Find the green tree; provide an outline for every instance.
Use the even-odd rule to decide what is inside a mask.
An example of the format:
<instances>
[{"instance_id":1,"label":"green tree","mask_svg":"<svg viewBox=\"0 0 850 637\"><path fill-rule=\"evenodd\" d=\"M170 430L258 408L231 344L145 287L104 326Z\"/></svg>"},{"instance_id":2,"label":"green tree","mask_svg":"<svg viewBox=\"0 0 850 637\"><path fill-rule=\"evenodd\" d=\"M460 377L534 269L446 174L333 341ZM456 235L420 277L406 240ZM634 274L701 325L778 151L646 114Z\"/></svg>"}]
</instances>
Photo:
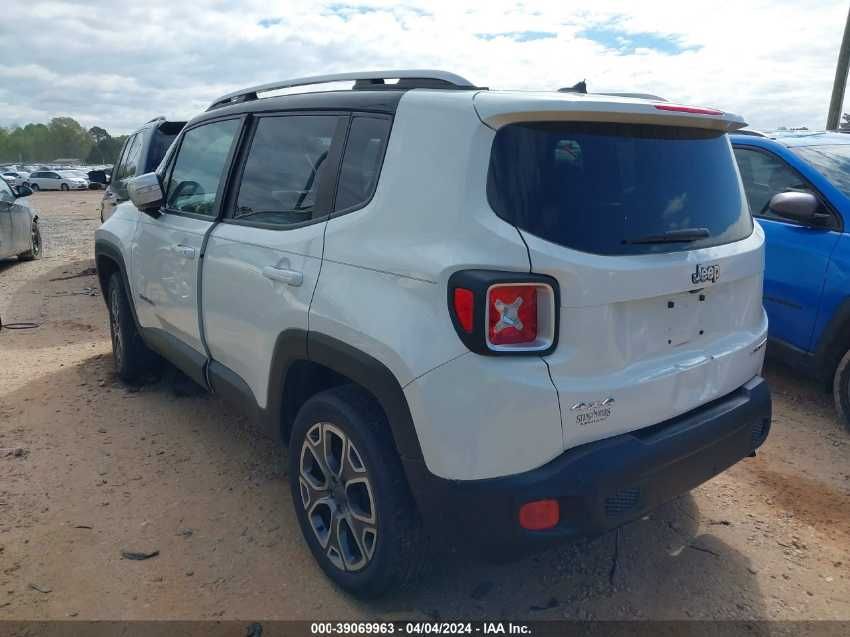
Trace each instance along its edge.
<instances>
[{"instance_id":1,"label":"green tree","mask_svg":"<svg viewBox=\"0 0 850 637\"><path fill-rule=\"evenodd\" d=\"M47 124L39 123L31 123L22 127L0 128L0 162L9 163L46 163L58 158L76 158L93 163L114 163L125 136L113 137L103 128L95 126L87 131L74 119L66 117L56 117Z\"/></svg>"},{"instance_id":2,"label":"green tree","mask_svg":"<svg viewBox=\"0 0 850 637\"><path fill-rule=\"evenodd\" d=\"M51 147L56 157L83 159L87 157L93 143L88 133L76 120L66 117L58 117L51 120L48 126Z\"/></svg>"}]
</instances>

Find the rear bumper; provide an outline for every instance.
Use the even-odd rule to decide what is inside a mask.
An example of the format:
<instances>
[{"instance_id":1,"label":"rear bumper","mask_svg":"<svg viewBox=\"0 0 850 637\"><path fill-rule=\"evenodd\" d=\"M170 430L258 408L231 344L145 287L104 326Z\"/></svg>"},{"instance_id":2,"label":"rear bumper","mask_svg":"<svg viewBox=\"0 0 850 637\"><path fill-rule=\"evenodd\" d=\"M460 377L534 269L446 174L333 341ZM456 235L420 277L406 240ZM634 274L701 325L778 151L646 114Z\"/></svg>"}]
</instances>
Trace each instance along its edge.
<instances>
[{"instance_id":1,"label":"rear bumper","mask_svg":"<svg viewBox=\"0 0 850 637\"><path fill-rule=\"evenodd\" d=\"M638 518L667 501L698 486L750 454L764 442L769 431L771 416L770 392L765 380L757 376L731 394L678 417L645 429L575 447L538 469L502 478L465 481L448 480L432 475L421 462L407 461L405 466L411 486L426 522L437 535L446 532L454 539L460 538L483 548L511 552L570 538L594 536ZM518 510L524 503L540 499L558 499L560 506L560 522L554 528L543 531L527 531L518 524Z\"/></svg>"}]
</instances>

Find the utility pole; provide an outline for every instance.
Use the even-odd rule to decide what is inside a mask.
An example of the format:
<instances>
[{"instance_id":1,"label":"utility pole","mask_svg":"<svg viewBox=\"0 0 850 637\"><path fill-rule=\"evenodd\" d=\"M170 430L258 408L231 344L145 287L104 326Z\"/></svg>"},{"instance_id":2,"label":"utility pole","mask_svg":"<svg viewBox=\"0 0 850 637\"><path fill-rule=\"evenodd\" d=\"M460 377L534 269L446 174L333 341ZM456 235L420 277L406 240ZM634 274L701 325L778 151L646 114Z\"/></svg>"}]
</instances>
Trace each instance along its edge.
<instances>
[{"instance_id":1,"label":"utility pole","mask_svg":"<svg viewBox=\"0 0 850 637\"><path fill-rule=\"evenodd\" d=\"M837 130L843 104L848 72L848 65L850 65L850 12L848 12L848 16L846 22L838 58L832 94L828 113L826 130Z\"/></svg>"}]
</instances>

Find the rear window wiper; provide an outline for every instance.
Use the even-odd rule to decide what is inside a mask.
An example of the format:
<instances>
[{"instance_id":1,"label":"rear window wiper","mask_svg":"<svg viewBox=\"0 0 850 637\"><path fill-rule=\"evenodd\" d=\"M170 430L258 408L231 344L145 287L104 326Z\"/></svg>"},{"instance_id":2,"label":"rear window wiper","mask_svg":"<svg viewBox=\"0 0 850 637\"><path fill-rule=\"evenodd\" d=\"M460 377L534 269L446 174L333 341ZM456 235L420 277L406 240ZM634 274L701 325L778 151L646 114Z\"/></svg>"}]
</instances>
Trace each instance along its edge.
<instances>
[{"instance_id":1,"label":"rear window wiper","mask_svg":"<svg viewBox=\"0 0 850 637\"><path fill-rule=\"evenodd\" d=\"M653 234L631 239L625 239L622 243L631 245L638 244L673 243L684 242L692 242L701 239L707 238L711 236L709 229L703 227L701 228L691 228L671 230L658 234Z\"/></svg>"}]
</instances>

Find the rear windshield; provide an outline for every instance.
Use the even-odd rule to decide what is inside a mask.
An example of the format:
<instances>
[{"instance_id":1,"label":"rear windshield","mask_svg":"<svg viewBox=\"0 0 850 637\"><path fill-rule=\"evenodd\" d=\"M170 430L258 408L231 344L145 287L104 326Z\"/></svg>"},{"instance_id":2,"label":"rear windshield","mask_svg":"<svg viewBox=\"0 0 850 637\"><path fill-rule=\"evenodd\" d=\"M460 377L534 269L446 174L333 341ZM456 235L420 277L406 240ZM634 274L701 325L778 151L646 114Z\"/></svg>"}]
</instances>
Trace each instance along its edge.
<instances>
[{"instance_id":1,"label":"rear windshield","mask_svg":"<svg viewBox=\"0 0 850 637\"><path fill-rule=\"evenodd\" d=\"M499 129L493 143L488 180L488 198L494 211L505 220L537 236L579 251L608 255L637 254L688 250L741 240L752 234L753 224L741 188L728 138L723 133L693 128L629 124L571 122L514 124Z\"/></svg>"},{"instance_id":2,"label":"rear windshield","mask_svg":"<svg viewBox=\"0 0 850 637\"><path fill-rule=\"evenodd\" d=\"M185 122L165 122L154 130L151 139L147 158L145 163L144 172L149 172L154 170L158 167L172 143L185 125Z\"/></svg>"}]
</instances>

